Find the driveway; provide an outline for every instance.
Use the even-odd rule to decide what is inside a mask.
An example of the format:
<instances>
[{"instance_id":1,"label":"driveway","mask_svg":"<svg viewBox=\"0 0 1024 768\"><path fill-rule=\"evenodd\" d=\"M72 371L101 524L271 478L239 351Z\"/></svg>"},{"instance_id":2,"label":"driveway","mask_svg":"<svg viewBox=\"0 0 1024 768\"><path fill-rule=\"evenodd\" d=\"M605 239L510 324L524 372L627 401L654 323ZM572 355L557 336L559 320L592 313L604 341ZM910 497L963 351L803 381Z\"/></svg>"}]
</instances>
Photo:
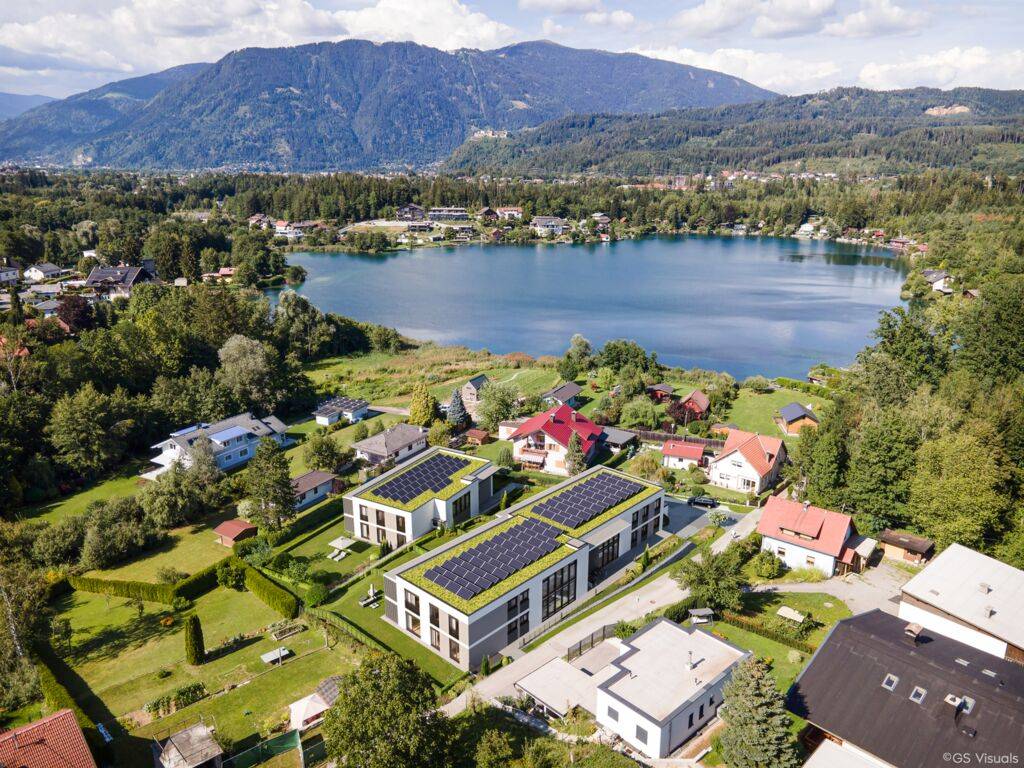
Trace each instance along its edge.
<instances>
[{"instance_id":1,"label":"driveway","mask_svg":"<svg viewBox=\"0 0 1024 768\"><path fill-rule=\"evenodd\" d=\"M755 586L752 591L763 592L807 592L827 593L843 601L855 615L876 609L895 615L898 610L898 600L902 586L911 578L911 574L900 569L883 559L878 566L870 568L862 574L851 574L816 583L799 583Z\"/></svg>"}]
</instances>

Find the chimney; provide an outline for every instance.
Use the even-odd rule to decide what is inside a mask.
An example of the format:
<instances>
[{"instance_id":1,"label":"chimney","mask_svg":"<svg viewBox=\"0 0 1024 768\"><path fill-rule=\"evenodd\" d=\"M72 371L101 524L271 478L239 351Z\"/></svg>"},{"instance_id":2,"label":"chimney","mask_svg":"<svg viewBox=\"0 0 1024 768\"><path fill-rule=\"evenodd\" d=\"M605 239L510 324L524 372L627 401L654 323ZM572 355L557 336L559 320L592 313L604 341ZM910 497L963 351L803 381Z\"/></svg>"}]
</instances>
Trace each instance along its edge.
<instances>
[{"instance_id":1,"label":"chimney","mask_svg":"<svg viewBox=\"0 0 1024 768\"><path fill-rule=\"evenodd\" d=\"M692 670L694 666L693 663L692 654L692 650L690 650L689 652L688 650L687 668L688 670Z\"/></svg>"},{"instance_id":2,"label":"chimney","mask_svg":"<svg viewBox=\"0 0 1024 768\"><path fill-rule=\"evenodd\" d=\"M991 605L986 605L983 609L983 617L987 619L992 617L996 613L995 608Z\"/></svg>"},{"instance_id":3,"label":"chimney","mask_svg":"<svg viewBox=\"0 0 1024 768\"><path fill-rule=\"evenodd\" d=\"M991 586L985 582L981 582L978 586L979 591L983 594L987 594L992 591Z\"/></svg>"},{"instance_id":4,"label":"chimney","mask_svg":"<svg viewBox=\"0 0 1024 768\"><path fill-rule=\"evenodd\" d=\"M915 623L909 623L904 630L904 636L909 639L915 647L918 643L923 629L922 625Z\"/></svg>"}]
</instances>

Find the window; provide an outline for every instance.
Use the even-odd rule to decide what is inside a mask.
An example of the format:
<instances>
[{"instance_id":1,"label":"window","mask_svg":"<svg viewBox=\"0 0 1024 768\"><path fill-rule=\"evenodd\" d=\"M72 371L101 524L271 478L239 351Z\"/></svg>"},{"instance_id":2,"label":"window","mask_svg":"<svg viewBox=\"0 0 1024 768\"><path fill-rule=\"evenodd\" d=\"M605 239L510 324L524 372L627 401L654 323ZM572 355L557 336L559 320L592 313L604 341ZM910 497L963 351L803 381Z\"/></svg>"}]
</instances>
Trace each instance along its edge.
<instances>
[{"instance_id":1,"label":"window","mask_svg":"<svg viewBox=\"0 0 1024 768\"><path fill-rule=\"evenodd\" d=\"M385 514L384 510L378 509L376 511L376 524L381 527L384 527L386 524L385 518Z\"/></svg>"},{"instance_id":2,"label":"window","mask_svg":"<svg viewBox=\"0 0 1024 768\"><path fill-rule=\"evenodd\" d=\"M635 510L632 514L632 518L631 527L636 528L639 522L640 510Z\"/></svg>"},{"instance_id":3,"label":"window","mask_svg":"<svg viewBox=\"0 0 1024 768\"><path fill-rule=\"evenodd\" d=\"M429 607L429 621L432 627L439 627L439 608L435 605L431 604Z\"/></svg>"},{"instance_id":4,"label":"window","mask_svg":"<svg viewBox=\"0 0 1024 768\"><path fill-rule=\"evenodd\" d=\"M471 493L467 492L452 502L452 515L455 522L460 523L467 519L470 515Z\"/></svg>"},{"instance_id":5,"label":"window","mask_svg":"<svg viewBox=\"0 0 1024 768\"><path fill-rule=\"evenodd\" d=\"M511 620L516 618L521 613L528 610L529 606L529 591L527 590L516 596L507 602L507 618Z\"/></svg>"},{"instance_id":6,"label":"window","mask_svg":"<svg viewBox=\"0 0 1024 768\"><path fill-rule=\"evenodd\" d=\"M924 689L916 685L910 695L910 700L918 704L922 703L925 698L927 693L926 689Z\"/></svg>"},{"instance_id":7,"label":"window","mask_svg":"<svg viewBox=\"0 0 1024 768\"><path fill-rule=\"evenodd\" d=\"M576 561L574 560L567 565L543 579L542 598L542 620L546 620L564 607L575 601L576 597Z\"/></svg>"},{"instance_id":8,"label":"window","mask_svg":"<svg viewBox=\"0 0 1024 768\"><path fill-rule=\"evenodd\" d=\"M612 720L617 722L619 718L619 713L614 708L609 706L607 710L608 717Z\"/></svg>"},{"instance_id":9,"label":"window","mask_svg":"<svg viewBox=\"0 0 1024 768\"><path fill-rule=\"evenodd\" d=\"M524 636L529 630L529 613L524 613L518 619L514 620L508 624L506 629L507 633L507 644L511 644L519 638Z\"/></svg>"},{"instance_id":10,"label":"window","mask_svg":"<svg viewBox=\"0 0 1024 768\"><path fill-rule=\"evenodd\" d=\"M812 567L815 565L815 558L812 556L807 556L805 560L806 565Z\"/></svg>"},{"instance_id":11,"label":"window","mask_svg":"<svg viewBox=\"0 0 1024 768\"><path fill-rule=\"evenodd\" d=\"M403 534L397 534L396 539L396 548L400 548L406 544L406 536Z\"/></svg>"},{"instance_id":12,"label":"window","mask_svg":"<svg viewBox=\"0 0 1024 768\"><path fill-rule=\"evenodd\" d=\"M591 570L600 569L617 558L619 554L619 536L616 535L601 544L590 556L590 566Z\"/></svg>"},{"instance_id":13,"label":"window","mask_svg":"<svg viewBox=\"0 0 1024 768\"><path fill-rule=\"evenodd\" d=\"M459 643L453 639L449 641L449 656L451 660L455 661L459 661L460 655L460 648Z\"/></svg>"},{"instance_id":14,"label":"window","mask_svg":"<svg viewBox=\"0 0 1024 768\"><path fill-rule=\"evenodd\" d=\"M396 528L398 532L404 533L406 529L406 519L402 516L396 516Z\"/></svg>"},{"instance_id":15,"label":"window","mask_svg":"<svg viewBox=\"0 0 1024 768\"><path fill-rule=\"evenodd\" d=\"M715 700L714 695L711 695L709 699L709 706L713 707L715 703Z\"/></svg>"},{"instance_id":16,"label":"window","mask_svg":"<svg viewBox=\"0 0 1024 768\"><path fill-rule=\"evenodd\" d=\"M647 744L648 735L646 730L640 726L636 726L636 739L642 743Z\"/></svg>"},{"instance_id":17,"label":"window","mask_svg":"<svg viewBox=\"0 0 1024 768\"><path fill-rule=\"evenodd\" d=\"M688 728L692 728L694 724L694 713L690 711L688 718Z\"/></svg>"},{"instance_id":18,"label":"window","mask_svg":"<svg viewBox=\"0 0 1024 768\"><path fill-rule=\"evenodd\" d=\"M405 607L407 611L410 611L418 615L420 612L420 601L418 595L410 591L406 590L405 593Z\"/></svg>"},{"instance_id":19,"label":"window","mask_svg":"<svg viewBox=\"0 0 1024 768\"><path fill-rule=\"evenodd\" d=\"M440 650L441 645L440 634L436 628L432 627L430 629L430 646L436 650Z\"/></svg>"},{"instance_id":20,"label":"window","mask_svg":"<svg viewBox=\"0 0 1024 768\"><path fill-rule=\"evenodd\" d=\"M448 634L453 638L459 638L459 623L457 618L449 615L449 625Z\"/></svg>"},{"instance_id":21,"label":"window","mask_svg":"<svg viewBox=\"0 0 1024 768\"><path fill-rule=\"evenodd\" d=\"M786 556L786 552L785 548L781 546L777 548L777 554L779 558L783 558Z\"/></svg>"},{"instance_id":22,"label":"window","mask_svg":"<svg viewBox=\"0 0 1024 768\"><path fill-rule=\"evenodd\" d=\"M370 536L368 524L366 523L360 523L360 536L365 540L369 540Z\"/></svg>"},{"instance_id":23,"label":"window","mask_svg":"<svg viewBox=\"0 0 1024 768\"><path fill-rule=\"evenodd\" d=\"M406 627L409 632L419 637L420 635L420 621L419 616L411 613L406 613Z\"/></svg>"},{"instance_id":24,"label":"window","mask_svg":"<svg viewBox=\"0 0 1024 768\"><path fill-rule=\"evenodd\" d=\"M704 718L704 714L705 708L704 704L699 705L698 719L702 719Z\"/></svg>"},{"instance_id":25,"label":"window","mask_svg":"<svg viewBox=\"0 0 1024 768\"><path fill-rule=\"evenodd\" d=\"M377 543L380 544L385 538L385 532L384 528L375 528L375 538Z\"/></svg>"},{"instance_id":26,"label":"window","mask_svg":"<svg viewBox=\"0 0 1024 768\"><path fill-rule=\"evenodd\" d=\"M359 512L360 520L365 521L369 520L367 507L364 505L360 505Z\"/></svg>"},{"instance_id":27,"label":"window","mask_svg":"<svg viewBox=\"0 0 1024 768\"><path fill-rule=\"evenodd\" d=\"M638 538L639 530L633 530L631 537L631 542L630 547L631 549L636 547L638 542Z\"/></svg>"},{"instance_id":28,"label":"window","mask_svg":"<svg viewBox=\"0 0 1024 768\"><path fill-rule=\"evenodd\" d=\"M890 691L893 691L898 683L899 679L897 676L891 674L887 674L882 683L882 687Z\"/></svg>"}]
</instances>

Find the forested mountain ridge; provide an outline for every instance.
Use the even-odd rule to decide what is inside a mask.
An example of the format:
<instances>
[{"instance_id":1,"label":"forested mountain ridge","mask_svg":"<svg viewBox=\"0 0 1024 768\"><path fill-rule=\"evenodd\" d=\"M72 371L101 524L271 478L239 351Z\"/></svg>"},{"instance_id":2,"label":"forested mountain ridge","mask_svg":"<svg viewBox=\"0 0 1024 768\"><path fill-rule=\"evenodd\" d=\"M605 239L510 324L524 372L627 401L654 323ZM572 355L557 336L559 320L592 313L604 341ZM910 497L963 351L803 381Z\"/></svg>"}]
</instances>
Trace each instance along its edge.
<instances>
[{"instance_id":1,"label":"forested mountain ridge","mask_svg":"<svg viewBox=\"0 0 1024 768\"><path fill-rule=\"evenodd\" d=\"M50 97L42 95L34 95L0 92L0 121L17 116L35 107L49 102L55 100Z\"/></svg>"},{"instance_id":2,"label":"forested mountain ridge","mask_svg":"<svg viewBox=\"0 0 1024 768\"><path fill-rule=\"evenodd\" d=\"M523 43L492 51L468 50L446 52L411 43L375 43L351 40L273 49L251 48L233 52L212 65L192 65L192 71L151 75L148 81L173 80L140 101L110 98L125 90L121 82L47 106L0 126L0 159L143 168L242 167L279 170L363 169L392 165L421 165L441 160L478 130L516 130L569 114L591 112L630 113L761 100L776 95L728 75L635 55L572 49L545 42Z\"/></svg>"},{"instance_id":3,"label":"forested mountain ridge","mask_svg":"<svg viewBox=\"0 0 1024 768\"><path fill-rule=\"evenodd\" d=\"M741 105L672 111L656 115L577 115L556 120L506 138L473 140L460 147L445 165L450 172L549 176L585 172L618 175L653 175L741 168L806 167L895 172L931 167L971 167L977 170L1024 171L1024 92L961 87L948 91L925 88L881 92L858 88L839 88L824 92Z\"/></svg>"}]
</instances>

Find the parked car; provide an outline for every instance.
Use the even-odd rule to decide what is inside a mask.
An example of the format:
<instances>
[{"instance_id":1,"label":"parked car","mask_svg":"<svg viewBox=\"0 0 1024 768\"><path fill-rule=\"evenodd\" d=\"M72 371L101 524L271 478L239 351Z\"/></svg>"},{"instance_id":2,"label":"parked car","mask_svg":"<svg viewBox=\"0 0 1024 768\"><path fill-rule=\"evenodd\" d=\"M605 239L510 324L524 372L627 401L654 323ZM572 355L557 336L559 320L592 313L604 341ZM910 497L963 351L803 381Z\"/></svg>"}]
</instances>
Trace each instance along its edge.
<instances>
[{"instance_id":1,"label":"parked car","mask_svg":"<svg viewBox=\"0 0 1024 768\"><path fill-rule=\"evenodd\" d=\"M714 497L704 495L706 496L693 496L688 498L687 503L692 506L697 506L709 508L713 508L717 507L719 503Z\"/></svg>"}]
</instances>

